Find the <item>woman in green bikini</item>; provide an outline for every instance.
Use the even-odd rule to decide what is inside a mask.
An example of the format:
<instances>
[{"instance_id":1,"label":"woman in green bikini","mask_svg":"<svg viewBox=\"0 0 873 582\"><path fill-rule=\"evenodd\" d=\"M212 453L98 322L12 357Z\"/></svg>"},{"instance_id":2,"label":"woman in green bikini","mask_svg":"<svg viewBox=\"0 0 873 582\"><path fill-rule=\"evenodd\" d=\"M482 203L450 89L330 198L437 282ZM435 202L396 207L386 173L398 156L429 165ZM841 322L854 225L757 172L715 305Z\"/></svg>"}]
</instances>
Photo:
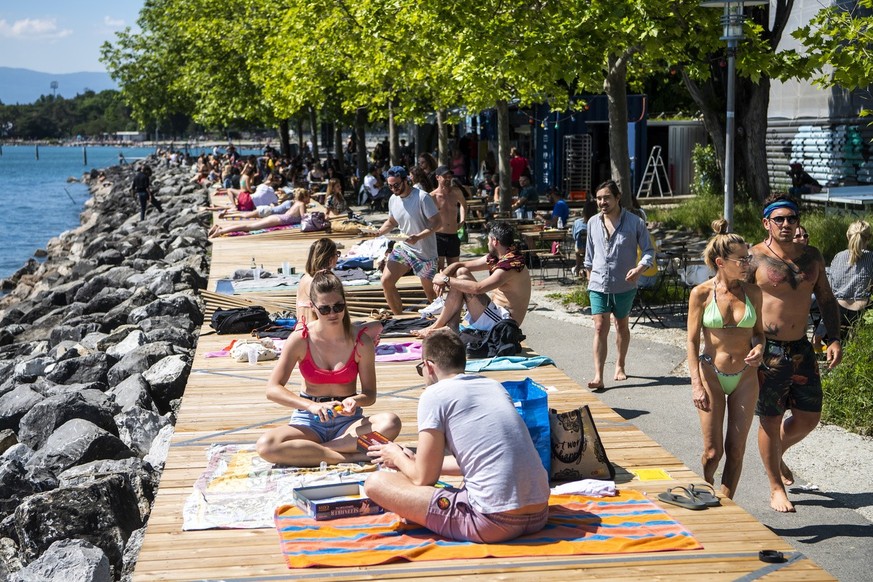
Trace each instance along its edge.
<instances>
[{"instance_id":1,"label":"woman in green bikini","mask_svg":"<svg viewBox=\"0 0 873 582\"><path fill-rule=\"evenodd\" d=\"M739 235L727 232L727 221L720 219L711 223L715 234L708 243L704 253L704 261L715 273L714 277L692 289L689 299L687 349L693 401L698 411L702 428L704 449L702 460L704 478L712 485L722 456L726 456L721 482L722 493L730 499L734 496L741 472L747 436L752 422L759 389L757 370L762 361L765 337L761 318L762 292L755 284L745 282L751 258L746 242ZM699 346L702 331L703 349Z\"/></svg>"}]
</instances>

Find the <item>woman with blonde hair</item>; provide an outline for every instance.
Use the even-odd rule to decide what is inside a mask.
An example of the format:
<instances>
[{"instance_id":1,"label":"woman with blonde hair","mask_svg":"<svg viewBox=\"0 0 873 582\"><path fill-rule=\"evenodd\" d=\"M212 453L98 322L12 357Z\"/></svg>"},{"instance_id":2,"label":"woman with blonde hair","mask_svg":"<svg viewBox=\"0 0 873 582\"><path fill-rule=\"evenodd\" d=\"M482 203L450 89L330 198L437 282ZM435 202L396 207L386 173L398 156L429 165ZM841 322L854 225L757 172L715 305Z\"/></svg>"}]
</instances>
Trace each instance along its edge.
<instances>
[{"instance_id":1,"label":"woman with blonde hair","mask_svg":"<svg viewBox=\"0 0 873 582\"><path fill-rule=\"evenodd\" d=\"M759 390L757 370L762 361L765 338L761 316L762 292L756 285L745 282L751 260L746 242L739 235L727 232L727 221L720 219L711 223L715 234L709 241L704 252L704 261L715 272L715 276L693 288L690 294L687 327L687 351L693 402L698 411L703 435L704 450L702 460L704 478L710 485L714 485L715 474L722 456L726 457L721 483L721 491L728 498L734 497L741 473L747 436L751 426ZM702 350L700 343L701 334L704 340Z\"/></svg>"},{"instance_id":2,"label":"woman with blonde hair","mask_svg":"<svg viewBox=\"0 0 873 582\"><path fill-rule=\"evenodd\" d=\"M318 466L322 461L332 464L369 460L366 453L360 453L356 446L356 437L376 430L392 441L400 433L401 423L396 414L387 412L365 417L362 408L376 402L377 394L374 344L362 329L355 334L348 311L341 281L330 271L319 271L312 276L309 295L313 308L320 314L317 320L304 324L290 335L267 384L267 399L295 410L288 425L268 430L256 443L259 456L270 462L296 466ZM287 385L294 368L298 368L303 379L303 390L292 392Z\"/></svg>"},{"instance_id":3,"label":"woman with blonde hair","mask_svg":"<svg viewBox=\"0 0 873 582\"><path fill-rule=\"evenodd\" d=\"M260 220L245 224L236 224L221 226L213 225L209 232L208 237L213 238L232 232L247 232L281 226L300 224L306 212L307 206L310 200L310 192L303 188L294 188L294 201L287 200L281 204L275 205L259 206L255 210L246 212L222 212L218 218L232 217L243 218L260 218Z\"/></svg>"},{"instance_id":4,"label":"woman with blonde hair","mask_svg":"<svg viewBox=\"0 0 873 582\"><path fill-rule=\"evenodd\" d=\"M851 326L858 318L869 302L873 277L873 253L867 247L873 235L870 224L865 221L857 221L850 224L847 231L848 248L835 255L828 270L828 277L835 296L840 306L842 326Z\"/></svg>"}]
</instances>

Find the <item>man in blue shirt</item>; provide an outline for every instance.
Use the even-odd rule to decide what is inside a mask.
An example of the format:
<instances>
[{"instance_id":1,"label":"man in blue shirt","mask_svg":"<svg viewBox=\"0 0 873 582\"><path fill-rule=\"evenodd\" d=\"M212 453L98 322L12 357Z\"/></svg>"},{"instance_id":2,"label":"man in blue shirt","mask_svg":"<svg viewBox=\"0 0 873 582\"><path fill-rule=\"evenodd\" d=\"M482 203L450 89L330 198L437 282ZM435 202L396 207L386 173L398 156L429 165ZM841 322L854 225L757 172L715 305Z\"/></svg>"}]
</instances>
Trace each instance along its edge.
<instances>
[{"instance_id":1,"label":"man in blue shirt","mask_svg":"<svg viewBox=\"0 0 873 582\"><path fill-rule=\"evenodd\" d=\"M548 194L550 202L553 204L553 209L550 215L547 215L547 225L551 227L566 228L569 223L569 219L570 209L559 189L553 187Z\"/></svg>"},{"instance_id":2,"label":"man in blue shirt","mask_svg":"<svg viewBox=\"0 0 873 582\"><path fill-rule=\"evenodd\" d=\"M536 210L538 202L538 194L535 187L531 183L530 177L525 176L521 176L520 181L520 191L517 199L512 206L518 219L523 219L533 215Z\"/></svg>"},{"instance_id":3,"label":"man in blue shirt","mask_svg":"<svg viewBox=\"0 0 873 582\"><path fill-rule=\"evenodd\" d=\"M630 340L629 317L640 275L654 264L655 254L644 220L620 207L621 193L614 181L610 180L597 187L595 198L600 212L592 217L588 222L584 268L588 274L588 287L595 332L593 346L595 366L595 376L588 384L589 389L600 390L604 389L603 376L609 330L610 314L615 318L617 356L614 379L618 381L627 379L625 368L625 360ZM637 259L637 248L641 249L641 259Z\"/></svg>"}]
</instances>

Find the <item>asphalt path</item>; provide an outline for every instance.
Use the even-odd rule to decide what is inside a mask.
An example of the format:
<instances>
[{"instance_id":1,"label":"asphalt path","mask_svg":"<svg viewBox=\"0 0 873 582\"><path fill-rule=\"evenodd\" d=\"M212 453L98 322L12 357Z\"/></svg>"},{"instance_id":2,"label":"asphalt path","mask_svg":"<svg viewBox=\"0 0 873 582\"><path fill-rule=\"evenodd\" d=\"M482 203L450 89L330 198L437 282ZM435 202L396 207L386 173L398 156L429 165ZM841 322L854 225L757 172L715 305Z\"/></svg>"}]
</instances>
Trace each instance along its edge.
<instances>
[{"instance_id":1,"label":"asphalt path","mask_svg":"<svg viewBox=\"0 0 873 582\"><path fill-rule=\"evenodd\" d=\"M845 504L846 494L836 491L801 492L791 488L789 496L797 509L794 514L781 514L770 509L768 484L758 451L756 438L758 423L753 424L746 450L743 472L734 501L798 550L841 581L867 582L873 578L873 524ZM616 382L611 380L614 367L614 333L610 334L609 352L605 369L606 390L598 394L599 398L624 418L630 421L698 474L703 474L700 459L702 448L699 421L690 397L689 377L674 374L685 358L684 349L634 336L632 331L627 367L628 381ZM567 375L583 386L593 377L592 347L593 329L550 317L540 308L529 313L524 321L523 330L532 349L553 359ZM798 483L804 482L801 475L796 475Z\"/></svg>"}]
</instances>

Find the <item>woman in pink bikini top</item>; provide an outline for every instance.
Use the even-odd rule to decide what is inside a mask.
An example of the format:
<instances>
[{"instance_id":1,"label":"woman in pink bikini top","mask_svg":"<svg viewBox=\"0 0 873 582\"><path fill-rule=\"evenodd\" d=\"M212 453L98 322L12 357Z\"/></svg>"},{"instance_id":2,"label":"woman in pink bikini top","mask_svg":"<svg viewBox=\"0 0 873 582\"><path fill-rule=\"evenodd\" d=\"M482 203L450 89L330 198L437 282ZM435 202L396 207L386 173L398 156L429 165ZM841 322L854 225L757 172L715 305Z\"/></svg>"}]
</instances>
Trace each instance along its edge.
<instances>
[{"instance_id":1,"label":"woman in pink bikini top","mask_svg":"<svg viewBox=\"0 0 873 582\"><path fill-rule=\"evenodd\" d=\"M296 410L289 425L271 429L258 440L258 452L267 461L298 466L318 466L322 460L330 464L368 460L367 456L356 449L357 436L376 430L391 440L400 433L400 420L394 413L380 413L365 418L361 409L376 402L375 350L372 340L362 331L354 334L346 304L341 281L331 271L319 271L313 276L310 286L310 297L313 309L319 313L318 319L310 323L305 323L289 337L268 382L266 393L269 400ZM291 390L287 384L295 367L299 367L304 386L299 392ZM356 388L360 380L360 393Z\"/></svg>"}]
</instances>

